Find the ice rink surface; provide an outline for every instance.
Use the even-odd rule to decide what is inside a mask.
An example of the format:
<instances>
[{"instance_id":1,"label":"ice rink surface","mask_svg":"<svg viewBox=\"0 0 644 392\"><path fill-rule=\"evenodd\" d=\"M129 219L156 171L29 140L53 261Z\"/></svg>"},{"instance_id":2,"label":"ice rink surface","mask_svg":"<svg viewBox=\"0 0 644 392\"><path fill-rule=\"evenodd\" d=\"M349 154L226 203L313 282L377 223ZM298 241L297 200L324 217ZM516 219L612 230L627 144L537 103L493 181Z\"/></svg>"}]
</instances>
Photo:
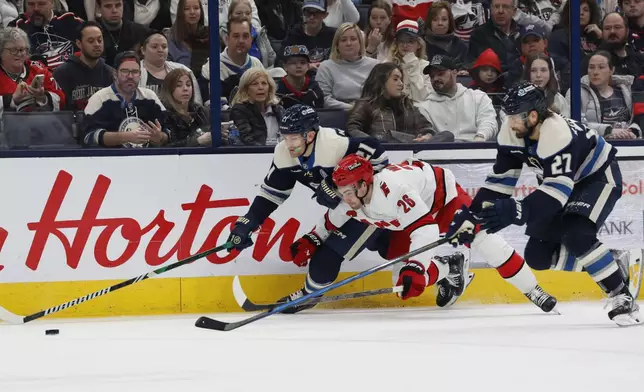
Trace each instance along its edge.
<instances>
[{"instance_id":1,"label":"ice rink surface","mask_svg":"<svg viewBox=\"0 0 644 392\"><path fill-rule=\"evenodd\" d=\"M230 332L204 330L193 327L198 315L155 317L41 321L20 326L0 325L0 391L121 392L255 391L304 392L440 391L453 392L478 391L548 391L644 391L644 325L621 329L608 320L601 303L560 303L561 315L546 315L532 305L467 306L458 304L449 310L411 308L375 310L312 310L305 313L270 317ZM246 314L209 315L228 321L250 316ZM45 336L45 329L60 328L59 336Z\"/></svg>"}]
</instances>

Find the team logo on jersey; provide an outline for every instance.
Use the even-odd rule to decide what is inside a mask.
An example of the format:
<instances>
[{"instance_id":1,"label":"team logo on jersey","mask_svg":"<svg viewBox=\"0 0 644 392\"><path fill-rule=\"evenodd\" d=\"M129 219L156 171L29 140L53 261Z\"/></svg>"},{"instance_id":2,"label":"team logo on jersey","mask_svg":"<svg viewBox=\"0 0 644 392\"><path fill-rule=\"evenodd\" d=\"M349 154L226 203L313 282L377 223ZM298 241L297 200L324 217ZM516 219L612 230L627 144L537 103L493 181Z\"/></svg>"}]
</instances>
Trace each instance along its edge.
<instances>
[{"instance_id":1,"label":"team logo on jersey","mask_svg":"<svg viewBox=\"0 0 644 392\"><path fill-rule=\"evenodd\" d=\"M120 124L118 130L120 132L131 132L139 130L144 124L144 122L138 118L138 111L135 105L128 103L125 109L126 113L126 117ZM140 143L140 144L128 142L123 144L124 147L135 148L147 147L148 143Z\"/></svg>"}]
</instances>

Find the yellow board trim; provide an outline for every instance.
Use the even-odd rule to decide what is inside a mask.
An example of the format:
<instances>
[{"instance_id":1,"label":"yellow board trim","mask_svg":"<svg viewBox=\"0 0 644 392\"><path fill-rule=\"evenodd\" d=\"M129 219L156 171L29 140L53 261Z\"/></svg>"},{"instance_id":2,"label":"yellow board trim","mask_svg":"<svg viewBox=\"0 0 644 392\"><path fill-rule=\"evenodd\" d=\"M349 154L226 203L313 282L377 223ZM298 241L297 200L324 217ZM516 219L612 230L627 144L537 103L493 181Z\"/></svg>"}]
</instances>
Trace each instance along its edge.
<instances>
[{"instance_id":1,"label":"yellow board trim","mask_svg":"<svg viewBox=\"0 0 644 392\"><path fill-rule=\"evenodd\" d=\"M147 280L55 314L49 317L100 317L191 313L241 312L232 293L232 277L202 277L198 278L159 278ZM90 281L0 284L0 305L17 314L27 315L107 287L120 281ZM555 271L534 272L541 286L561 301L596 300L603 298L604 294L587 274ZM494 269L477 269L475 279L458 303L475 304L520 303L528 301L519 291L502 279ZM300 288L304 280L304 275L267 275L263 276L241 276L240 280L248 297L258 303L271 302ZM392 294L337 302L321 305L326 308L361 308L419 306L435 306L435 288L430 288L421 297L406 301L402 301ZM387 287L392 284L391 272L380 272L331 292L342 293ZM340 278L345 278L352 273L342 273Z\"/></svg>"}]
</instances>

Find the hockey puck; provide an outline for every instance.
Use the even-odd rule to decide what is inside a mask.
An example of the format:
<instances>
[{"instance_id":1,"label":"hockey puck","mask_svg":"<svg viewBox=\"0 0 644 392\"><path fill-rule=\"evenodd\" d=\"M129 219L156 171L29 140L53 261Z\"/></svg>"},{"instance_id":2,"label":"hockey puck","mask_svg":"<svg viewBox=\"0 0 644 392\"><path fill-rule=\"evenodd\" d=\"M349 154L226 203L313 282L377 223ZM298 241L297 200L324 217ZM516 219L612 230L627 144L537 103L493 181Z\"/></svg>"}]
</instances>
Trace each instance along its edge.
<instances>
[{"instance_id":1,"label":"hockey puck","mask_svg":"<svg viewBox=\"0 0 644 392\"><path fill-rule=\"evenodd\" d=\"M59 334L59 330L57 329L48 329L50 330L46 330L45 334L48 335L57 335Z\"/></svg>"}]
</instances>

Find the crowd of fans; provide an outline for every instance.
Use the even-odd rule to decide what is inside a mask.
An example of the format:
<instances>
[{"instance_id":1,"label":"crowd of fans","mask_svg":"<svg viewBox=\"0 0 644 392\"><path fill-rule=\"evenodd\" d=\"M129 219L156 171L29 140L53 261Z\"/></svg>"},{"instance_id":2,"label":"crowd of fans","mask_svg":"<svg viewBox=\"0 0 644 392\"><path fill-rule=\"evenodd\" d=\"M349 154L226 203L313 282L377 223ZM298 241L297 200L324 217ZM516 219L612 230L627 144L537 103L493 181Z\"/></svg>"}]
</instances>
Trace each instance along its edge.
<instances>
[{"instance_id":1,"label":"crowd of fans","mask_svg":"<svg viewBox=\"0 0 644 392\"><path fill-rule=\"evenodd\" d=\"M527 79L546 90L553 111L570 116L570 50L581 51L581 120L609 139L641 139L644 121L644 0L581 0L581 41L570 48L570 4L564 0L454 0L437 2L409 0L218 0L220 54L209 53L208 0L0 0L0 84L3 118L10 118L13 113L72 112L74 137L80 146L100 147L211 146L210 107L221 108L223 142L233 145L272 145L278 143L278 125L284 108L301 103L332 114L323 117L322 125L342 127L352 136L373 136L384 142L416 142L493 141L505 116L500 109L500 99L510 86ZM221 96L210 96L210 61L219 61Z\"/></svg>"}]
</instances>

